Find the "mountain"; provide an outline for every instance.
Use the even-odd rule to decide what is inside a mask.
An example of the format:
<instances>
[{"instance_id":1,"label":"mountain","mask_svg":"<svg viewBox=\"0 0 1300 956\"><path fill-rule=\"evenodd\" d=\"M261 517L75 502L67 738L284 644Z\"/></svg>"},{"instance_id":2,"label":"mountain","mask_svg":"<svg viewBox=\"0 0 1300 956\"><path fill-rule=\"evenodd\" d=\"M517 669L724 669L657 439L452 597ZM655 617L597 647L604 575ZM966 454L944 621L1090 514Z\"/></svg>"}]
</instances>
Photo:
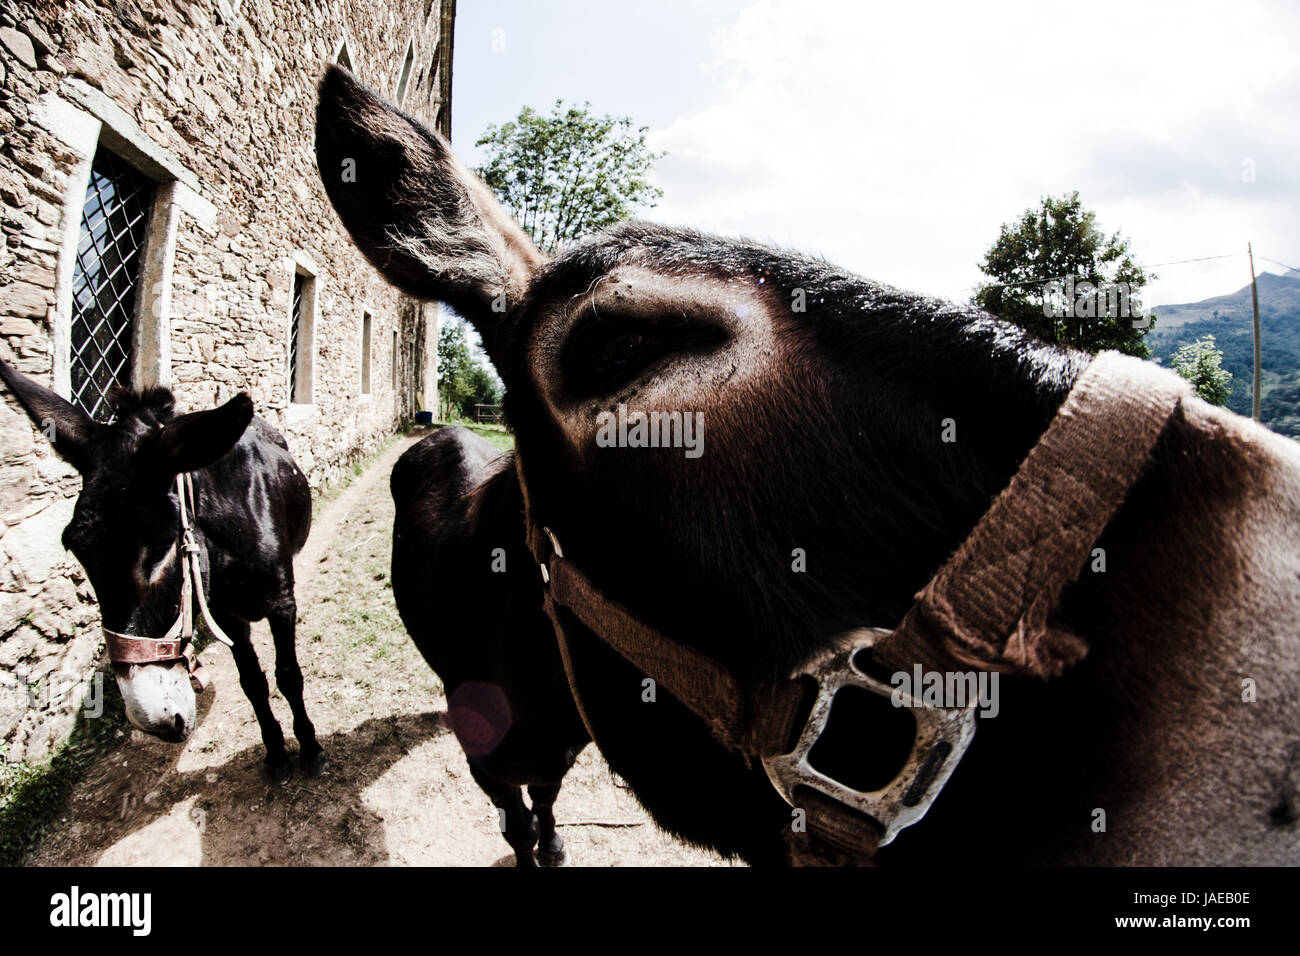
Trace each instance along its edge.
<instances>
[{"instance_id":1,"label":"mountain","mask_svg":"<svg viewBox=\"0 0 1300 956\"><path fill-rule=\"evenodd\" d=\"M1207 334L1214 334L1217 347L1224 351L1223 367L1233 373L1232 390L1226 407L1245 416L1252 412L1253 348L1251 291L1249 283L1233 293L1196 302L1159 306L1148 310L1156 316L1155 326L1145 339L1155 358L1168 367L1177 349ZM1300 440L1300 270L1292 270L1284 275L1265 272L1257 275L1261 331L1261 421L1275 431Z\"/></svg>"}]
</instances>

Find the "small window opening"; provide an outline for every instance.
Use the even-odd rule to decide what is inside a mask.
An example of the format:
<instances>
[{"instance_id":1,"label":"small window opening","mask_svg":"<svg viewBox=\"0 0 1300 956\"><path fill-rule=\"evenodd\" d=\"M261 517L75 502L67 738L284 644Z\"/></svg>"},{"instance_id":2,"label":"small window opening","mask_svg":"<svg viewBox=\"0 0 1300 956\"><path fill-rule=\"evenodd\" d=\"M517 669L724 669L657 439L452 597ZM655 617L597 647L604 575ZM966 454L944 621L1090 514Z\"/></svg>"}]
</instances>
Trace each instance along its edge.
<instances>
[{"instance_id":1,"label":"small window opening","mask_svg":"<svg viewBox=\"0 0 1300 956\"><path fill-rule=\"evenodd\" d=\"M289 355L289 385L290 403L309 404L313 401L312 390L314 335L315 277L296 271L294 276L290 322Z\"/></svg>"},{"instance_id":2,"label":"small window opening","mask_svg":"<svg viewBox=\"0 0 1300 956\"><path fill-rule=\"evenodd\" d=\"M413 66L414 54L413 40L409 40L402 68L396 94L396 101L398 105L402 105L406 92L408 83Z\"/></svg>"},{"instance_id":3,"label":"small window opening","mask_svg":"<svg viewBox=\"0 0 1300 956\"><path fill-rule=\"evenodd\" d=\"M371 391L371 350L372 318L370 312L363 312L361 352L361 395L369 395Z\"/></svg>"},{"instance_id":4,"label":"small window opening","mask_svg":"<svg viewBox=\"0 0 1300 956\"><path fill-rule=\"evenodd\" d=\"M398 386L399 350L399 343L397 330L393 330L392 335L391 362L390 386L395 392Z\"/></svg>"}]
</instances>

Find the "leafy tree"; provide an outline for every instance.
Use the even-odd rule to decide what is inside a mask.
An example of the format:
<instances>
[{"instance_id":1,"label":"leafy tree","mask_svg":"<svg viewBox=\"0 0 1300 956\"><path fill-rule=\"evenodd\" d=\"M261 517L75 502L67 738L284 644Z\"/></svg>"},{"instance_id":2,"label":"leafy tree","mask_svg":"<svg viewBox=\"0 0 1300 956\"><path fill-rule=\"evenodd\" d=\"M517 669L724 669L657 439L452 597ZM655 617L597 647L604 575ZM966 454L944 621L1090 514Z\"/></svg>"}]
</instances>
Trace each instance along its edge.
<instances>
[{"instance_id":1,"label":"leafy tree","mask_svg":"<svg viewBox=\"0 0 1300 956\"><path fill-rule=\"evenodd\" d=\"M458 320L448 317L439 330L438 341L438 385L440 399L443 405L443 413L441 417L445 420L451 418L451 410L459 408L469 394L468 375L474 364L463 324Z\"/></svg>"},{"instance_id":2,"label":"leafy tree","mask_svg":"<svg viewBox=\"0 0 1300 956\"><path fill-rule=\"evenodd\" d=\"M468 392L461 406L462 414L467 418L473 418L476 411L475 405L499 405L502 398L502 388L498 380L482 364L474 363L469 370L467 381Z\"/></svg>"},{"instance_id":3,"label":"leafy tree","mask_svg":"<svg viewBox=\"0 0 1300 956\"><path fill-rule=\"evenodd\" d=\"M1172 368L1181 376L1191 383L1199 396L1211 404L1224 406L1231 392L1232 373L1221 367L1224 353L1216 347L1214 335L1206 335L1193 342L1180 347L1172 358Z\"/></svg>"},{"instance_id":4,"label":"leafy tree","mask_svg":"<svg viewBox=\"0 0 1300 956\"><path fill-rule=\"evenodd\" d=\"M666 154L649 151L644 140L648 127L634 127L630 117L597 116L590 113L590 104L565 108L562 100L557 100L549 117L524 106L517 118L500 126L490 125L475 145L487 148L490 159L475 170L542 250L552 253L563 245L630 217L640 206L652 207L663 192L647 180L655 161Z\"/></svg>"},{"instance_id":5,"label":"leafy tree","mask_svg":"<svg viewBox=\"0 0 1300 956\"><path fill-rule=\"evenodd\" d=\"M1129 241L1117 232L1107 237L1097 225L1094 212L1084 209L1077 191L1059 198L1045 197L1038 208L1027 208L1016 222L1006 223L979 268L994 281L977 287L973 302L993 314L1021 326L1049 342L1065 344L1092 351L1110 349L1145 358L1151 354L1144 341L1148 329L1132 327L1134 321L1142 318L1140 291L1156 275L1147 273L1133 258Z\"/></svg>"},{"instance_id":6,"label":"leafy tree","mask_svg":"<svg viewBox=\"0 0 1300 956\"><path fill-rule=\"evenodd\" d=\"M442 420L450 420L456 417L473 418L476 404L499 405L502 398L502 387L498 378L476 357L463 321L449 317L440 328L438 340L439 371L439 394L442 405Z\"/></svg>"}]
</instances>

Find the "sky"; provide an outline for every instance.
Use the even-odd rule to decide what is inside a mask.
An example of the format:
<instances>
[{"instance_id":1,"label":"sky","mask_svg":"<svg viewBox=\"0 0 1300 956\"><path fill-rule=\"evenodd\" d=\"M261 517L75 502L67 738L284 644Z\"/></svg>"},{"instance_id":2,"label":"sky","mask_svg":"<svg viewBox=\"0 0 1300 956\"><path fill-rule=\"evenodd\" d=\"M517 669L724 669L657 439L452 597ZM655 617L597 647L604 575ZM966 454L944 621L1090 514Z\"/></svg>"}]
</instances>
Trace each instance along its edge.
<instances>
[{"instance_id":1,"label":"sky","mask_svg":"<svg viewBox=\"0 0 1300 956\"><path fill-rule=\"evenodd\" d=\"M484 158L474 143L488 125L509 120L526 104L547 113L558 97L648 125L650 147L667 151L653 177L665 194L646 219L761 240L815 254L876 281L964 302L982 277L978 265L1002 225L1048 196L1077 191L1104 230L1130 237L1136 257L1158 275L1142 297L1146 305L1188 302L1234 291L1250 281L1245 245L1253 242L1257 271L1285 272L1300 256L1300 2L1169 3L1140 2L927 4L821 0L459 0L453 72L453 145L472 166ZM1167 265L1161 263L1223 255L1231 258Z\"/></svg>"}]
</instances>

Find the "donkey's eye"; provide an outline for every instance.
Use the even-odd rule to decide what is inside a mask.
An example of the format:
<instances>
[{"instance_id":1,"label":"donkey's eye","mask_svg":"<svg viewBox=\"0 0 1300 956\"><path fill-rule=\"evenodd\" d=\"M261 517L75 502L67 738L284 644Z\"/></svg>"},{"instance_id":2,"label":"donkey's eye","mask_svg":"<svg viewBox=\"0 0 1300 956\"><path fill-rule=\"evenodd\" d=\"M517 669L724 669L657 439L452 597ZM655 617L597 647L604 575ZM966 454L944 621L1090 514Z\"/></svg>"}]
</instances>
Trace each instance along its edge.
<instances>
[{"instance_id":1,"label":"donkey's eye","mask_svg":"<svg viewBox=\"0 0 1300 956\"><path fill-rule=\"evenodd\" d=\"M165 548L170 545L177 534L167 516L151 513L147 513L137 518L137 536L143 543L152 548Z\"/></svg>"},{"instance_id":2,"label":"donkey's eye","mask_svg":"<svg viewBox=\"0 0 1300 956\"><path fill-rule=\"evenodd\" d=\"M561 367L567 392L576 397L584 398L608 393L628 383L669 355L691 350L724 337L721 330L711 325L681 319L649 322L621 317L597 316L593 314L579 321L564 345Z\"/></svg>"}]
</instances>

